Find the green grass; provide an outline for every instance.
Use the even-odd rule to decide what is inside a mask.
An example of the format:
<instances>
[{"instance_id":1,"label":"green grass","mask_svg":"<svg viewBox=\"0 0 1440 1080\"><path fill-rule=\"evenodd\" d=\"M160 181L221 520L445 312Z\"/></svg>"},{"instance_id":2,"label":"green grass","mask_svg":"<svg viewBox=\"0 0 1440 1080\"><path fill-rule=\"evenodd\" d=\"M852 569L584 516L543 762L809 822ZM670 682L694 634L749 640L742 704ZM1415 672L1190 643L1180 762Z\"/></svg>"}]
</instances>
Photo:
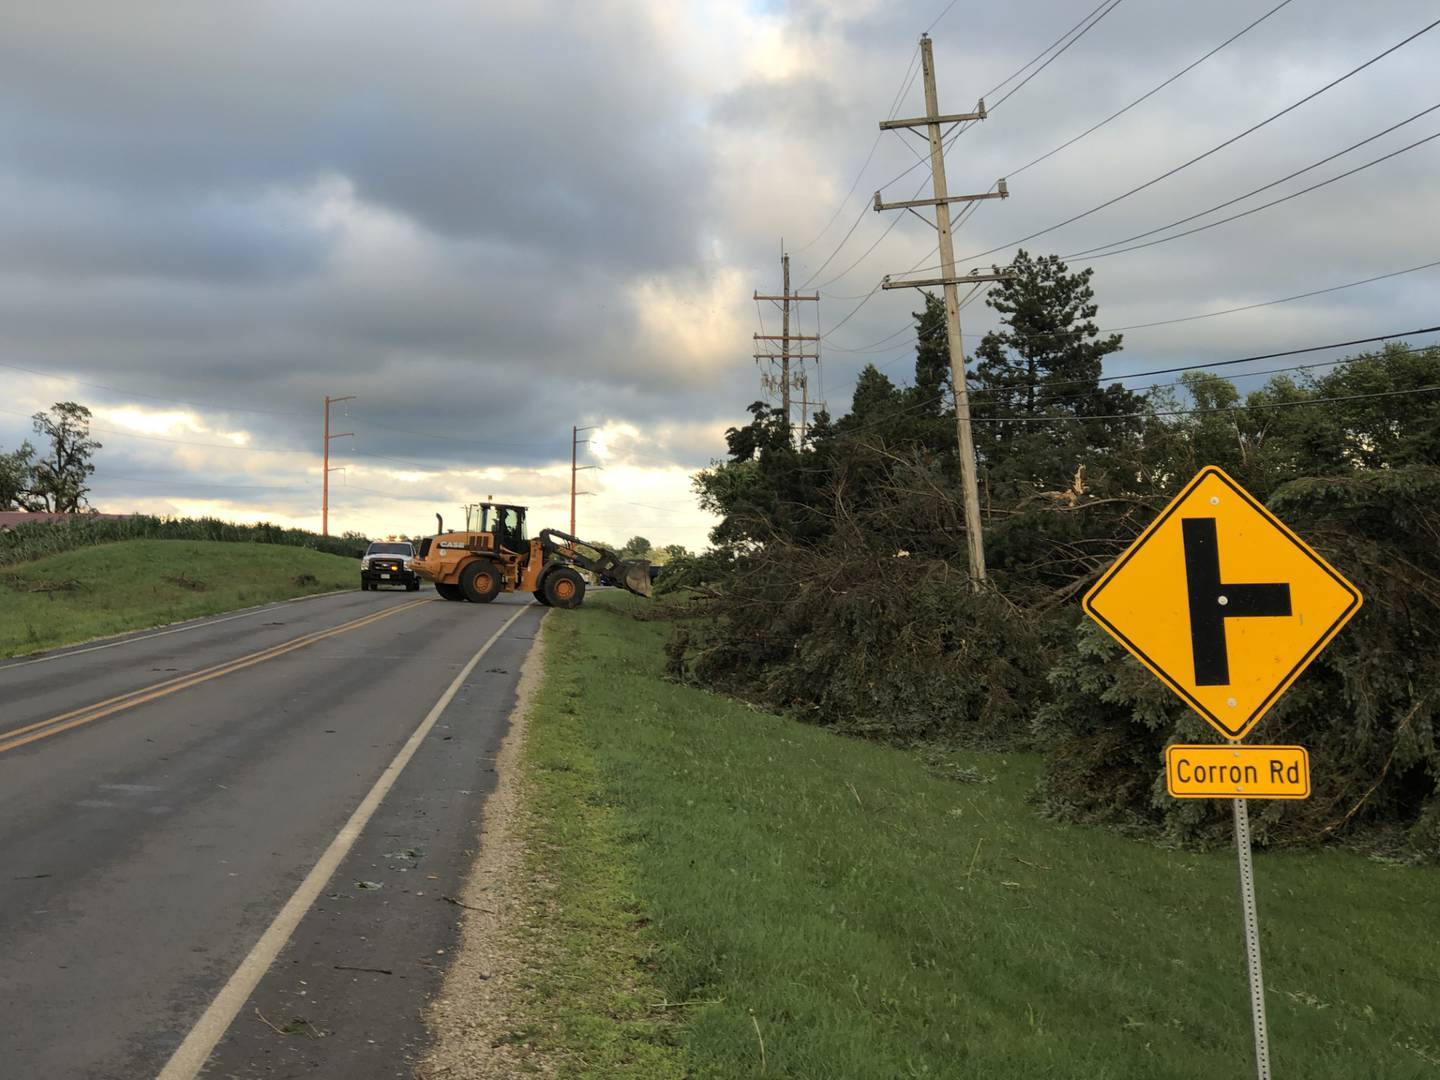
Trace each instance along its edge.
<instances>
[{"instance_id":1,"label":"green grass","mask_svg":"<svg viewBox=\"0 0 1440 1080\"><path fill-rule=\"evenodd\" d=\"M548 619L549 671L532 722L526 769L535 834L549 837L537 866L549 879L531 934L550 943L530 1007L535 1045L562 1052L564 1075L837 1078L940 1077L1210 1080L1251 1075L1254 1068L1233 852L1195 853L1161 849L1105 831L1045 821L1027 802L1039 762L1027 755L952 754L945 761L843 738L662 679L664 625L627 619L628 598L606 598ZM1372 862L1340 851L1259 854L1257 874L1275 1075L1338 1080L1440 1076L1439 872ZM654 1002L714 1002L675 1010L647 1010Z\"/></svg>"},{"instance_id":2,"label":"green grass","mask_svg":"<svg viewBox=\"0 0 1440 1080\"><path fill-rule=\"evenodd\" d=\"M307 594L358 587L358 561L307 549L264 544L200 541L136 540L84 548L0 569L0 656L19 654Z\"/></svg>"},{"instance_id":3,"label":"green grass","mask_svg":"<svg viewBox=\"0 0 1440 1080\"><path fill-rule=\"evenodd\" d=\"M546 621L547 663L544 680L536 696L523 759L525 802L521 815L527 862L523 887L528 895L512 946L526 958L527 978L521 991L524 1019L509 1035L510 1040L539 1046L562 1064L561 1075L600 1077L632 1075L667 1079L685 1077L674 1015L653 1007L664 999L655 976L655 947L638 893L637 866L629 855L635 841L604 794L608 785L589 743L591 717L588 700L582 704L581 671L567 655L575 640L574 611L562 611Z\"/></svg>"}]
</instances>

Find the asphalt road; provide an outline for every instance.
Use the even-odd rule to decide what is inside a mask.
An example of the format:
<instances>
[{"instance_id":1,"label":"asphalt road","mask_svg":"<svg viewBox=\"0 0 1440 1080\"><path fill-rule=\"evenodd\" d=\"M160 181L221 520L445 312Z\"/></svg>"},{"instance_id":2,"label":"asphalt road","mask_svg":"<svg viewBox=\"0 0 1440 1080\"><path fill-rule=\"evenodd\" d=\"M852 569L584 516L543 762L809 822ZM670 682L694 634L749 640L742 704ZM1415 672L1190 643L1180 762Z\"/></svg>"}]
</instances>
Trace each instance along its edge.
<instances>
[{"instance_id":1,"label":"asphalt road","mask_svg":"<svg viewBox=\"0 0 1440 1080\"><path fill-rule=\"evenodd\" d=\"M425 1040L420 1010L439 985L461 911L451 903L471 861L482 800L494 784L494 761L512 707L518 672L544 609L511 595L485 606L445 602L423 592L351 593L285 604L0 666L0 1010L0 1073L6 1080L155 1077L203 1017L215 1026L214 1001L267 932L307 877L324 883L288 934L254 990L241 996L204 1070L205 1077L297 1076L346 1078L405 1076ZM312 872L377 785L393 781L332 873ZM448 688L512 615L514 620L437 710ZM390 767L411 752L397 778Z\"/></svg>"}]
</instances>

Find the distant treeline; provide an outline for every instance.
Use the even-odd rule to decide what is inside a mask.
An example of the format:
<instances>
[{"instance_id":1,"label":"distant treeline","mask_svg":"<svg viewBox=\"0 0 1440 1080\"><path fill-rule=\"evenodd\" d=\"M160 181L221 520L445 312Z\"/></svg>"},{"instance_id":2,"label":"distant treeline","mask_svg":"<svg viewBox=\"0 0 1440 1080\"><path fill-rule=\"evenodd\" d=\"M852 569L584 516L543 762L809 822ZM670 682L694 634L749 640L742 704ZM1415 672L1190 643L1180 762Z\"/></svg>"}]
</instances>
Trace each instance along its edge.
<instances>
[{"instance_id":1,"label":"distant treeline","mask_svg":"<svg viewBox=\"0 0 1440 1080\"><path fill-rule=\"evenodd\" d=\"M121 518L102 518L77 515L66 521L53 523L27 523L8 530L0 530L0 565L11 565L98 544L137 539L198 540L259 543L301 547L347 557L357 557L363 553L369 541L356 533L336 537L264 523L253 525L234 524L213 518L173 519L144 515Z\"/></svg>"}]
</instances>

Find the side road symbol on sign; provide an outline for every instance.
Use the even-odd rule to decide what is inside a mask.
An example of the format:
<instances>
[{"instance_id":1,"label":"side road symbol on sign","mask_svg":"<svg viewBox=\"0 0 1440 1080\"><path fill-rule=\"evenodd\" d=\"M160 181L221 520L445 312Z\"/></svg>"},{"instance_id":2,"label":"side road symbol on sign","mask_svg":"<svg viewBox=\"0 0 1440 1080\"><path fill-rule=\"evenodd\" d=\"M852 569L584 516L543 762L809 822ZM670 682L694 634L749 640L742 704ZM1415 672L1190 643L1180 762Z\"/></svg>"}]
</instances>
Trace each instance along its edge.
<instances>
[{"instance_id":1,"label":"side road symbol on sign","mask_svg":"<svg viewBox=\"0 0 1440 1080\"><path fill-rule=\"evenodd\" d=\"M1361 594L1311 548L1219 468L1204 468L1100 579L1083 600L1085 611L1224 736L1241 740L1361 606Z\"/></svg>"},{"instance_id":2,"label":"side road symbol on sign","mask_svg":"<svg viewBox=\"0 0 1440 1080\"><path fill-rule=\"evenodd\" d=\"M1185 518L1182 523L1189 609L1196 684L1203 686L1226 685L1230 683L1225 627L1225 619L1231 618L1291 615L1289 583L1226 585L1221 580L1216 518Z\"/></svg>"}]
</instances>

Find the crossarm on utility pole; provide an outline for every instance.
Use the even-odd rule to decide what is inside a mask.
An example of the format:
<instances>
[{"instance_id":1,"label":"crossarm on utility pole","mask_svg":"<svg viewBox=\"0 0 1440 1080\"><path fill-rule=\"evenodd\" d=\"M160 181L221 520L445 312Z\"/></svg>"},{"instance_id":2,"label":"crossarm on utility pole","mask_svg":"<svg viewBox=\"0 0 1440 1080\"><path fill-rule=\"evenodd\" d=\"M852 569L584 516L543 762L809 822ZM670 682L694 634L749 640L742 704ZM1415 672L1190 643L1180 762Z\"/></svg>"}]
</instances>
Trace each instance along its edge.
<instances>
[{"instance_id":1,"label":"crossarm on utility pole","mask_svg":"<svg viewBox=\"0 0 1440 1080\"><path fill-rule=\"evenodd\" d=\"M1007 181L1003 178L998 180L995 191L980 194L952 195L945 197L943 203L973 202L991 199L1004 199L1009 197ZM882 202L880 191L874 193L874 207L876 211L895 209L905 209L922 206L938 206L943 201L937 198L907 200L888 203Z\"/></svg>"},{"instance_id":2,"label":"crossarm on utility pole","mask_svg":"<svg viewBox=\"0 0 1440 1080\"><path fill-rule=\"evenodd\" d=\"M988 115L983 98L981 99L975 112L883 121L879 123L880 131L920 127L934 124L945 124L981 120L987 119Z\"/></svg>"},{"instance_id":3,"label":"crossarm on utility pole","mask_svg":"<svg viewBox=\"0 0 1440 1080\"><path fill-rule=\"evenodd\" d=\"M975 284L1008 280L1015 276L1010 271L997 271L990 273L976 273L948 277L921 279L906 279L894 282L888 275L882 280L881 289L914 288L921 288L950 285Z\"/></svg>"}]
</instances>

